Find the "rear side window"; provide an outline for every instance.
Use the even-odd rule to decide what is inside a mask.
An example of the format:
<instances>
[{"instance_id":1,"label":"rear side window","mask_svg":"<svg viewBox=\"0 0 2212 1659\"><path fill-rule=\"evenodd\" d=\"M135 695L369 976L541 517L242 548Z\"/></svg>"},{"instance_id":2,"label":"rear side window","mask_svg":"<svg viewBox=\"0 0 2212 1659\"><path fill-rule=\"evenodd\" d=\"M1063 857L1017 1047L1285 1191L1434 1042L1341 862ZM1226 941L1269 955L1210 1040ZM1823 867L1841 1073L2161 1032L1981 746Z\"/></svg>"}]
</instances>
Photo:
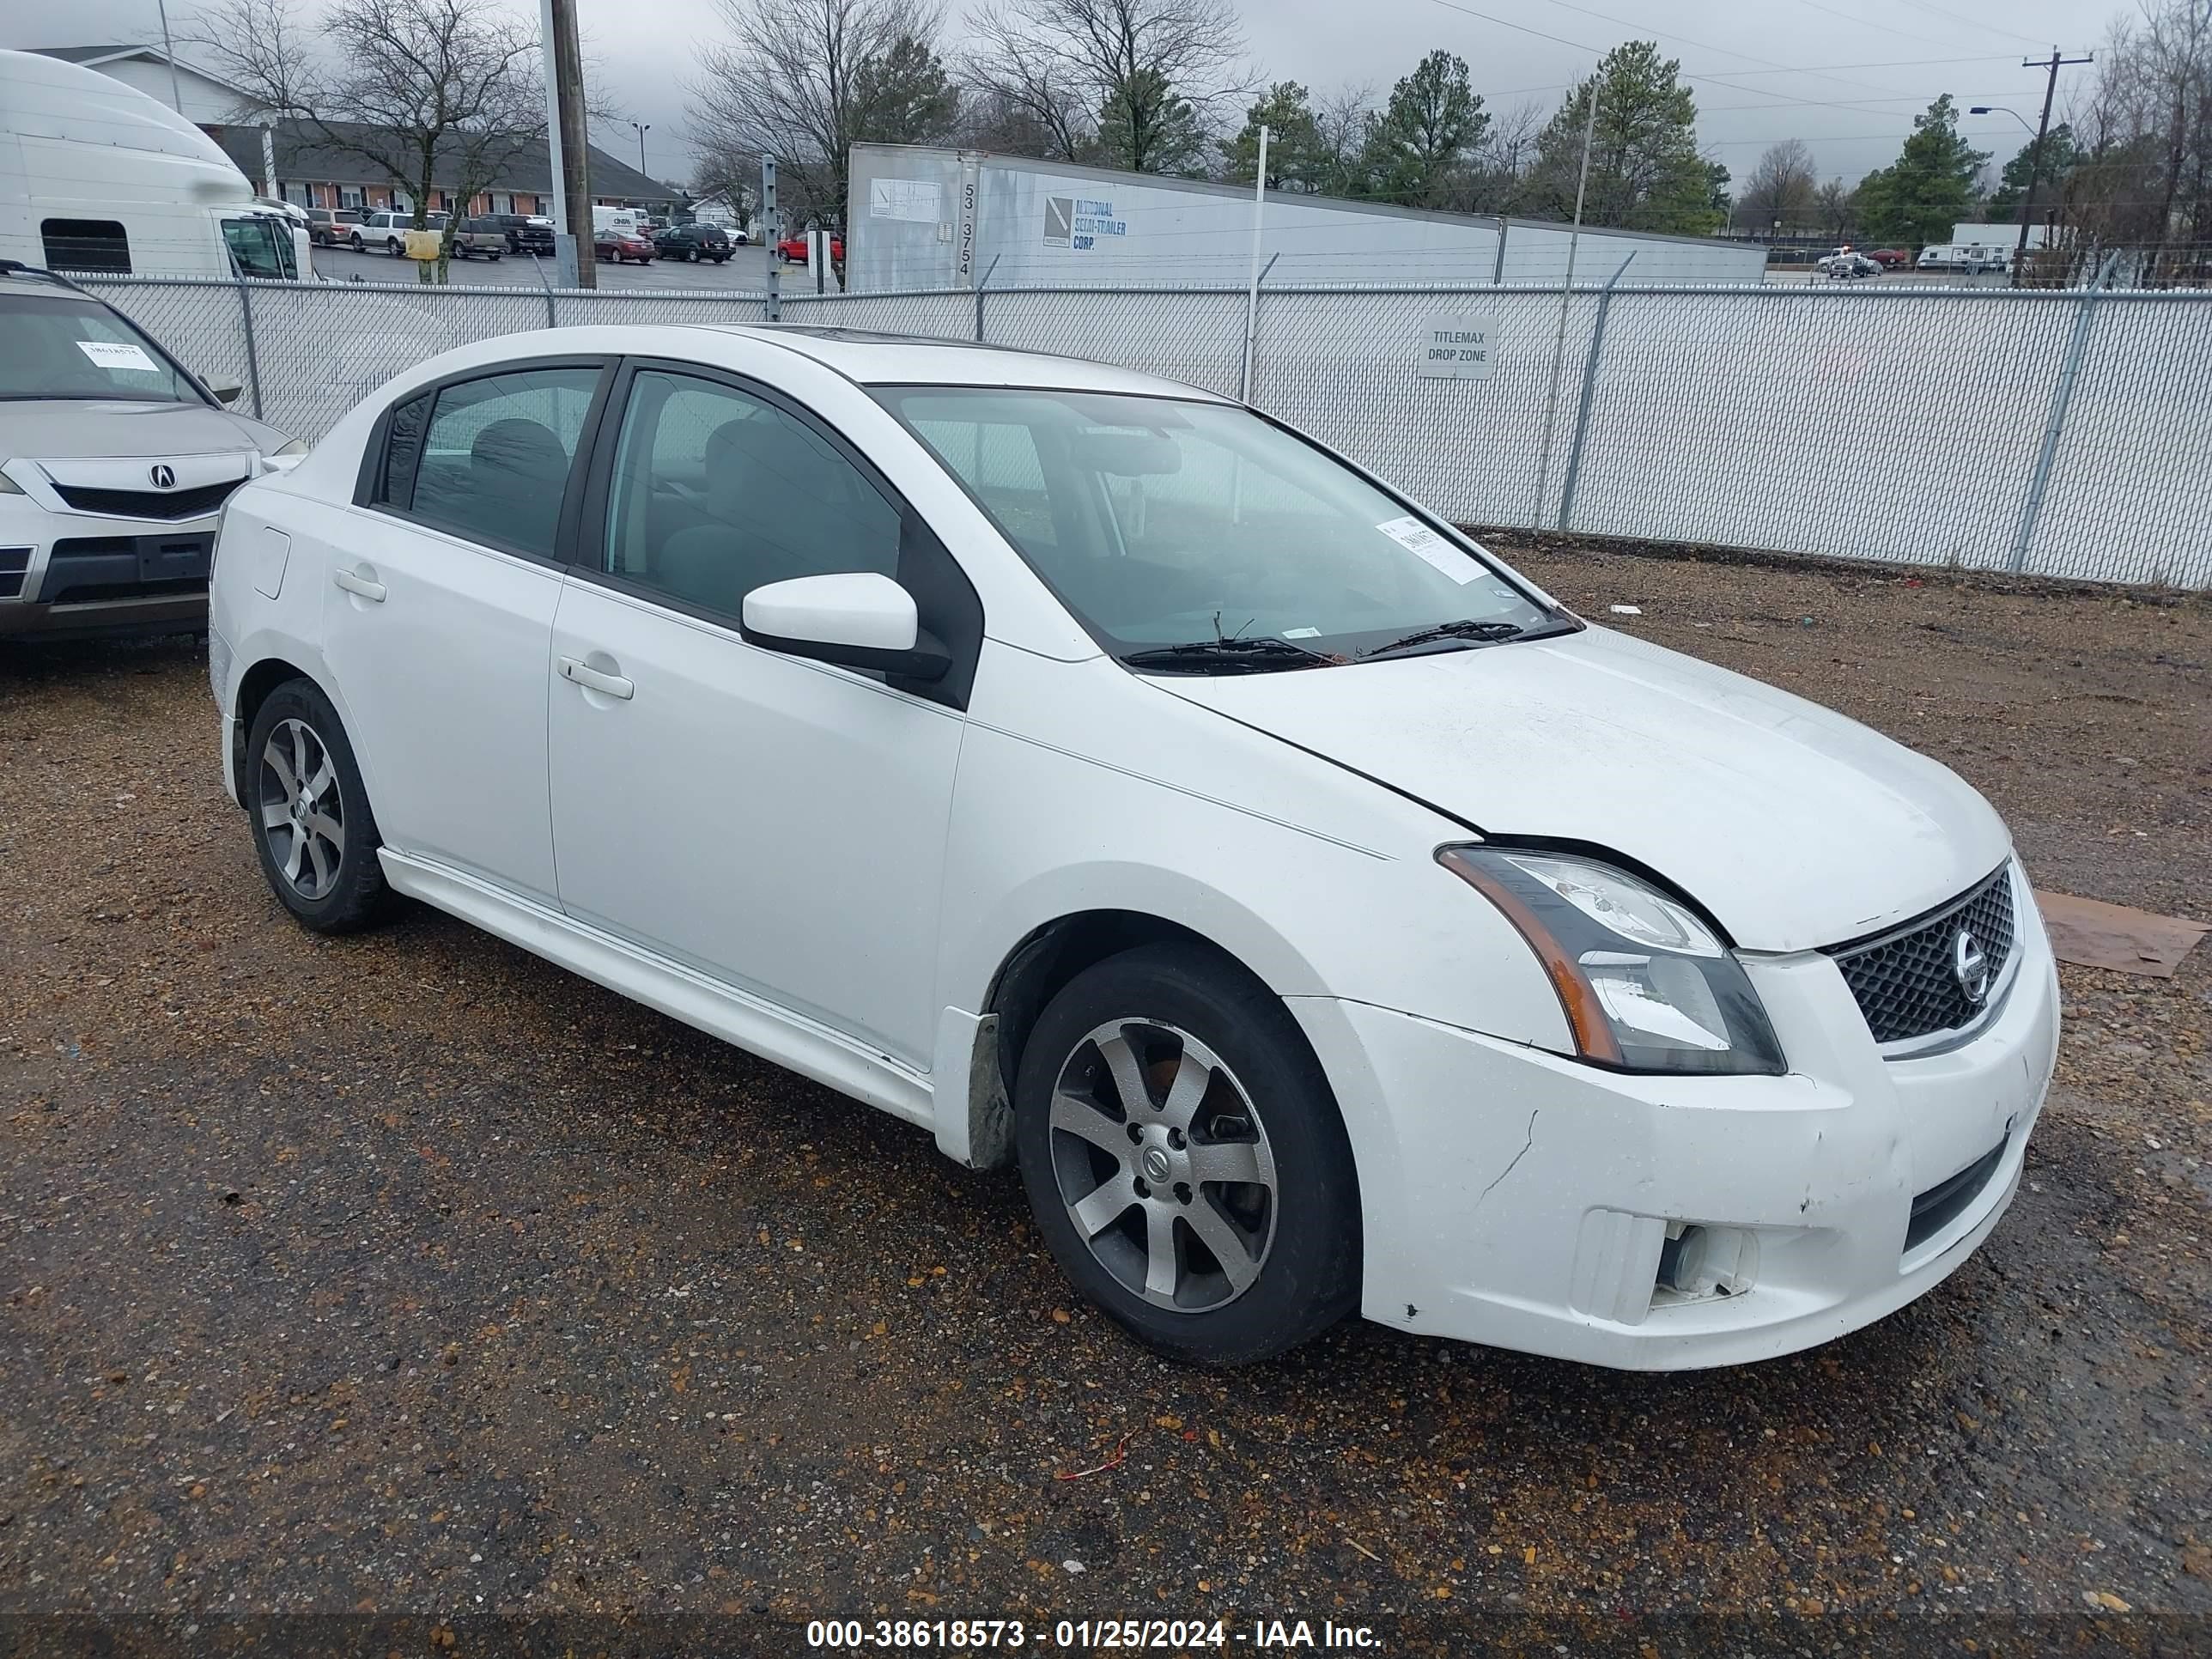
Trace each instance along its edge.
<instances>
[{"instance_id":1,"label":"rear side window","mask_svg":"<svg viewBox=\"0 0 2212 1659\"><path fill-rule=\"evenodd\" d=\"M42 221L41 230L46 266L57 270L129 273L131 268L126 231L120 222L58 218Z\"/></svg>"},{"instance_id":2,"label":"rear side window","mask_svg":"<svg viewBox=\"0 0 2212 1659\"><path fill-rule=\"evenodd\" d=\"M541 558L554 559L560 512L585 422L601 374L597 367L561 367L525 370L453 384L437 389L421 438L407 508L415 519L455 535ZM396 410L386 459L387 480L397 482L401 419Z\"/></svg>"}]
</instances>

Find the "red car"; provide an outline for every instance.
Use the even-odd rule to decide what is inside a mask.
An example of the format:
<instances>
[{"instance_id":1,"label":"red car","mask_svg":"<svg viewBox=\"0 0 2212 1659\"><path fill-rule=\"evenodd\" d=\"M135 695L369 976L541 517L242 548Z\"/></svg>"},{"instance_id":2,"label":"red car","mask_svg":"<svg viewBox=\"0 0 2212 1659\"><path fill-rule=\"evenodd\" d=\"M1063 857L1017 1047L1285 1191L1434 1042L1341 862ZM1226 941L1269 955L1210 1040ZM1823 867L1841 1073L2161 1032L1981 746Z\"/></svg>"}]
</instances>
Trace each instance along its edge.
<instances>
[{"instance_id":1,"label":"red car","mask_svg":"<svg viewBox=\"0 0 2212 1659\"><path fill-rule=\"evenodd\" d=\"M594 237L594 253L599 259L623 263L633 261L650 265L657 256L654 244L645 235L617 228L598 231Z\"/></svg>"},{"instance_id":2,"label":"red car","mask_svg":"<svg viewBox=\"0 0 2212 1659\"><path fill-rule=\"evenodd\" d=\"M784 239L776 245L778 253L784 264L805 264L808 262L808 240L804 235ZM842 235L833 234L830 238L832 263L838 264L843 264L845 253Z\"/></svg>"},{"instance_id":3,"label":"red car","mask_svg":"<svg viewBox=\"0 0 2212 1659\"><path fill-rule=\"evenodd\" d=\"M1911 255L1905 250L1893 248L1870 250L1866 255L1887 270L1907 266L1912 263Z\"/></svg>"}]
</instances>

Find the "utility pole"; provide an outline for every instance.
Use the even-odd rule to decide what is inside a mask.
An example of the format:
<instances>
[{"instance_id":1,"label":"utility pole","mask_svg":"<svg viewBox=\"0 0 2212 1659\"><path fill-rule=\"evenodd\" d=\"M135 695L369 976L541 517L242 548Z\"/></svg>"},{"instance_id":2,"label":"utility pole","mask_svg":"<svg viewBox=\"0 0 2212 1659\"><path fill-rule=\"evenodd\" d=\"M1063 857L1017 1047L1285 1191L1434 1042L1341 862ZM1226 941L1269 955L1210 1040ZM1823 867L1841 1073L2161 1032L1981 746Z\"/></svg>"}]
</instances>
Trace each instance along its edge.
<instances>
[{"instance_id":1,"label":"utility pole","mask_svg":"<svg viewBox=\"0 0 2212 1659\"><path fill-rule=\"evenodd\" d=\"M652 123L641 124L633 120L629 123L637 132L640 148L639 173L649 178L647 164L646 140L645 136L650 130Z\"/></svg>"},{"instance_id":2,"label":"utility pole","mask_svg":"<svg viewBox=\"0 0 2212 1659\"><path fill-rule=\"evenodd\" d=\"M2031 171L2026 193L2020 208L2020 227L2010 284L2017 288L2021 283L2042 166L2055 90L2057 74L2061 67L2093 62L2094 53L2067 58L2055 45L2049 59L2023 60L2023 67L2042 67L2047 70L2046 93L2031 153Z\"/></svg>"},{"instance_id":3,"label":"utility pole","mask_svg":"<svg viewBox=\"0 0 2212 1659\"><path fill-rule=\"evenodd\" d=\"M596 288L596 264L587 251L593 244L588 175L588 143L574 0L541 0L542 47L544 54L549 143L555 198L558 274L564 286Z\"/></svg>"}]
</instances>

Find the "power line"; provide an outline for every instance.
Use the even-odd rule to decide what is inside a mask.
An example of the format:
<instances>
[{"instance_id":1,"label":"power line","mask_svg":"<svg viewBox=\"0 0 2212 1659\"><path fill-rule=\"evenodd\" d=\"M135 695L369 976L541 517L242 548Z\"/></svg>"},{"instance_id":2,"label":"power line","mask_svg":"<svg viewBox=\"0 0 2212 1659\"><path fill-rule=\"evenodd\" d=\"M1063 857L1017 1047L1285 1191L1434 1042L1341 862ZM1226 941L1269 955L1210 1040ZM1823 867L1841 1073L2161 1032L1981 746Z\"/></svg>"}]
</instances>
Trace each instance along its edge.
<instances>
[{"instance_id":1,"label":"power line","mask_svg":"<svg viewBox=\"0 0 2212 1659\"><path fill-rule=\"evenodd\" d=\"M1705 51L1717 52L1745 62L1764 65L1768 70L1784 71L1787 66L1735 49L1721 47L1686 35L1648 28L1576 3L1571 0L1548 0L1548 3L1604 21L1640 33L1649 33L1680 42ZM1865 82L1848 80L1820 70L1786 72L1809 72L1820 78L1827 78L1846 87L1856 86L1879 94L1886 90Z\"/></svg>"},{"instance_id":2,"label":"power line","mask_svg":"<svg viewBox=\"0 0 2212 1659\"><path fill-rule=\"evenodd\" d=\"M2045 42L2000 26L1968 18L1932 3L1932 0L1905 0L1905 3L1961 24L1971 28L2007 35L2015 40L2025 40L2031 45L2042 46Z\"/></svg>"}]
</instances>

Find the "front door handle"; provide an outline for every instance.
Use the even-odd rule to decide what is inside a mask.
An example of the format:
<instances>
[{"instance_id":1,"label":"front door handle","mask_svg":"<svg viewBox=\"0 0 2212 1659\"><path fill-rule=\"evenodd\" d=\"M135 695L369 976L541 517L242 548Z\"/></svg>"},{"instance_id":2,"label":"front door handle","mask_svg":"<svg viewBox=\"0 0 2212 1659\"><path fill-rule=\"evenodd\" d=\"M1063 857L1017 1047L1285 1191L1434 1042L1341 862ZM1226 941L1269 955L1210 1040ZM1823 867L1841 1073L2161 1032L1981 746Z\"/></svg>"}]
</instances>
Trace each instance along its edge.
<instances>
[{"instance_id":1,"label":"front door handle","mask_svg":"<svg viewBox=\"0 0 2212 1659\"><path fill-rule=\"evenodd\" d=\"M339 569L333 572L334 584L341 589L373 603L383 603L387 594L384 584L343 569Z\"/></svg>"},{"instance_id":2,"label":"front door handle","mask_svg":"<svg viewBox=\"0 0 2212 1659\"><path fill-rule=\"evenodd\" d=\"M592 668L580 659L564 656L558 659L559 670L562 677L580 686L619 700L629 700L634 696L634 683L628 678Z\"/></svg>"}]
</instances>

